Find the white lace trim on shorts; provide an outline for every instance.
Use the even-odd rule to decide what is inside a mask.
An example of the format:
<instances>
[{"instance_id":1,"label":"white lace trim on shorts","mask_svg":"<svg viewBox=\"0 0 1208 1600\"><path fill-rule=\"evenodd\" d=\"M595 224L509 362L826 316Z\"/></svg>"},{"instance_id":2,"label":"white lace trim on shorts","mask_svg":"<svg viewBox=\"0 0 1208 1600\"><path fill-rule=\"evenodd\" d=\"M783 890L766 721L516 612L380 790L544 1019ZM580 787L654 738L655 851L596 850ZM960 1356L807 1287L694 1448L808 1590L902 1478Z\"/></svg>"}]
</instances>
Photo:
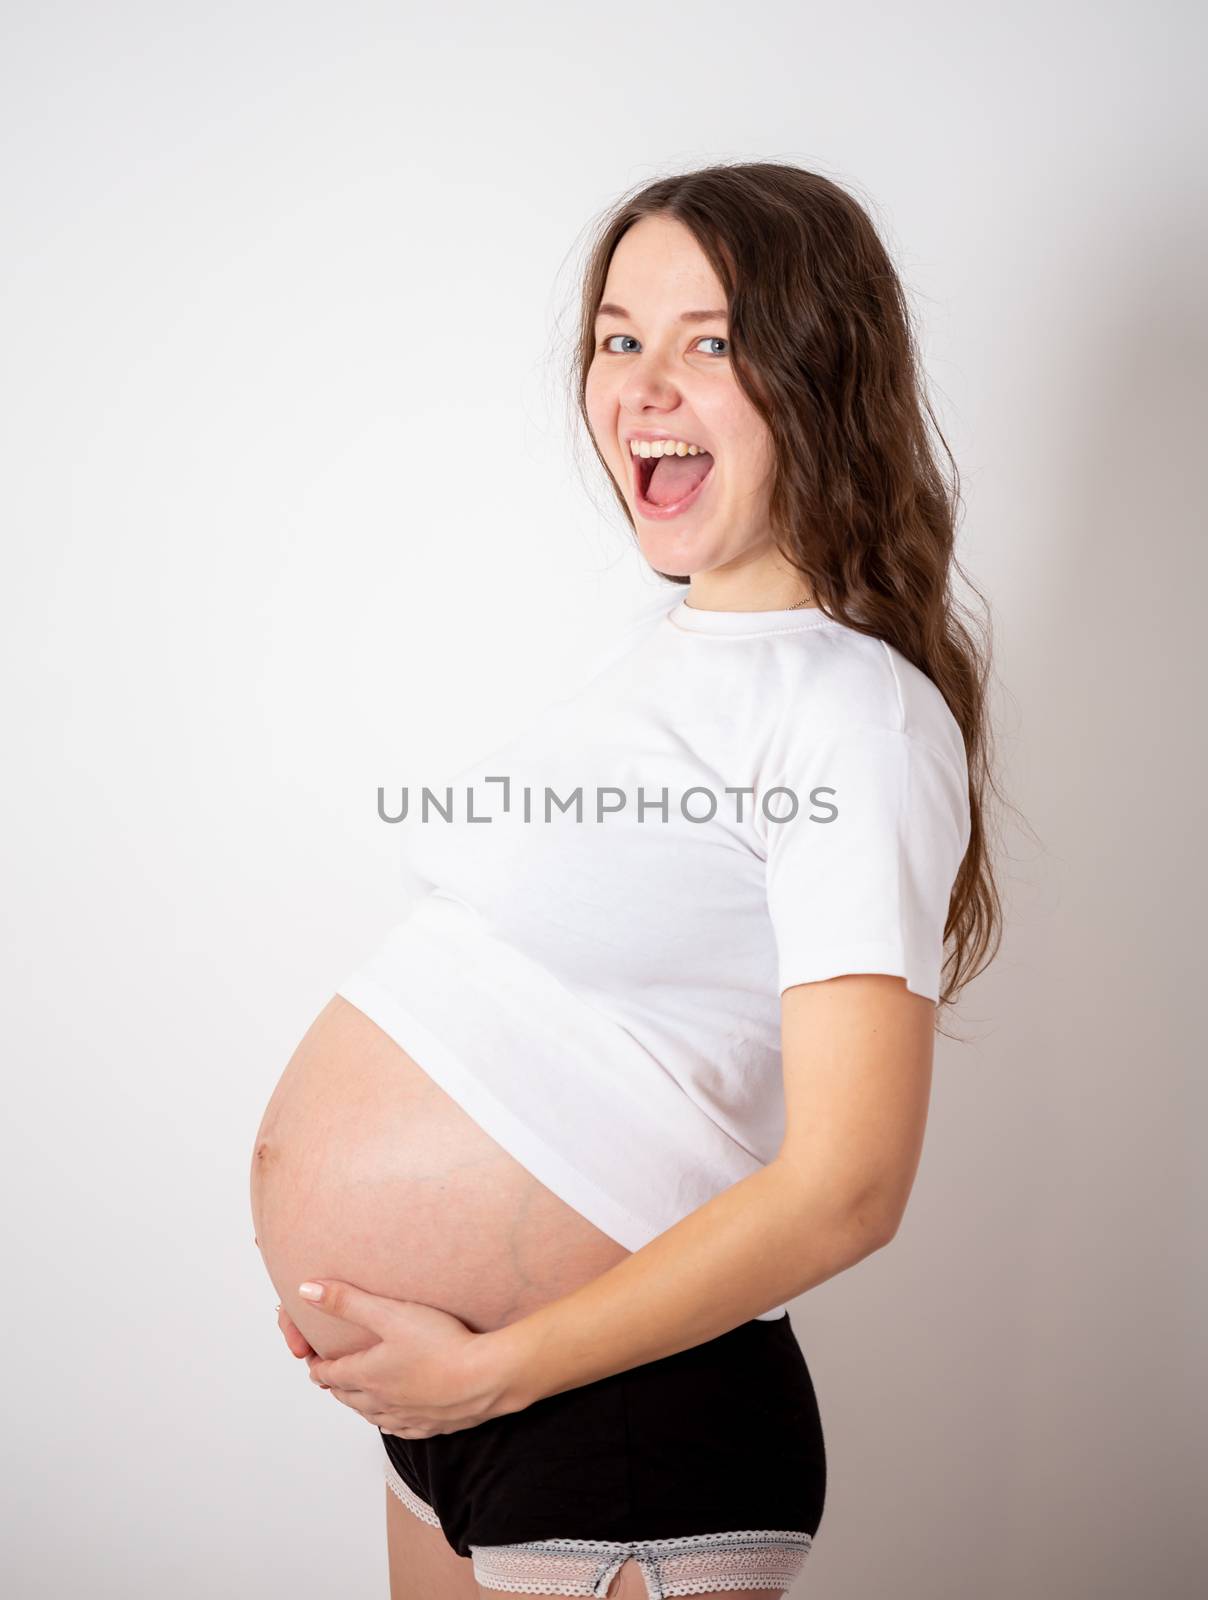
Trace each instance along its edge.
<instances>
[{"instance_id":1,"label":"white lace trim on shorts","mask_svg":"<svg viewBox=\"0 0 1208 1600\"><path fill-rule=\"evenodd\" d=\"M632 1557L643 1572L649 1599L755 1589L787 1591L800 1571L813 1543L810 1534L789 1529L711 1533L653 1540L609 1541L559 1539L490 1546L471 1546L475 1579L483 1589L509 1591L529 1595L605 1596L620 1567Z\"/></svg>"},{"instance_id":2,"label":"white lace trim on shorts","mask_svg":"<svg viewBox=\"0 0 1208 1600\"><path fill-rule=\"evenodd\" d=\"M384 1455L386 1481L389 1487L410 1511L427 1524L437 1527L441 1526L438 1517L432 1507L412 1490L398 1472L389 1456Z\"/></svg>"},{"instance_id":3,"label":"white lace trim on shorts","mask_svg":"<svg viewBox=\"0 0 1208 1600\"><path fill-rule=\"evenodd\" d=\"M792 1530L762 1530L702 1534L650 1540L614 1541L560 1539L471 1547L474 1576L481 1588L531 1595L603 1597L624 1562L634 1558L643 1572L649 1600L752 1589L788 1590L801 1569L814 1541L808 1533ZM410 1489L386 1455L385 1475L390 1488L415 1515L430 1526L441 1526L434 1509Z\"/></svg>"}]
</instances>

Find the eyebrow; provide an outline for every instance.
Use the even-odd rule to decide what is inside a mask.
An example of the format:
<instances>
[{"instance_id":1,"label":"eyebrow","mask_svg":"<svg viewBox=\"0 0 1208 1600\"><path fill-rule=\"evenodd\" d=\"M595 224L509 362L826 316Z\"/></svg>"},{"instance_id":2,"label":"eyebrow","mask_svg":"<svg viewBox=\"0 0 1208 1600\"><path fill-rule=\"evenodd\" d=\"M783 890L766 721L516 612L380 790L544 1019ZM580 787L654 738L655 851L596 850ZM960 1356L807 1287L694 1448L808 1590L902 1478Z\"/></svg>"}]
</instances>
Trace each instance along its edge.
<instances>
[{"instance_id":1,"label":"eyebrow","mask_svg":"<svg viewBox=\"0 0 1208 1600\"><path fill-rule=\"evenodd\" d=\"M679 318L679 322L692 323L726 319L728 312L724 309L719 310L693 310L683 312ZM605 302L600 305L596 314L596 319L607 316L630 320L630 314L623 308L615 304Z\"/></svg>"}]
</instances>

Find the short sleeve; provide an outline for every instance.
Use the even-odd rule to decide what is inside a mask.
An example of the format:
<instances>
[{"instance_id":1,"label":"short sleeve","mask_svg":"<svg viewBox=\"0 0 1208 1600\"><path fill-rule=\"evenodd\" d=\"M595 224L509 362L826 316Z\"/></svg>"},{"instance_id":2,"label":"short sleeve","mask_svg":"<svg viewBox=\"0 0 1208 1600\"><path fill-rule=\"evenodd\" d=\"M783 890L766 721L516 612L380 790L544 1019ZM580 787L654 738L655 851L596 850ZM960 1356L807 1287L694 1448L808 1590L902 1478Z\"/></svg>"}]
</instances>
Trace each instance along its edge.
<instances>
[{"instance_id":1,"label":"short sleeve","mask_svg":"<svg viewBox=\"0 0 1208 1600\"><path fill-rule=\"evenodd\" d=\"M767 900L777 948L779 992L797 984L863 971L903 976L909 990L938 1002L945 928L952 888L970 838L967 770L964 761L907 732L873 726L837 735L815 746L794 781L782 780L792 794L764 793L767 815L790 818L795 794L798 808L790 820L765 820Z\"/></svg>"}]
</instances>

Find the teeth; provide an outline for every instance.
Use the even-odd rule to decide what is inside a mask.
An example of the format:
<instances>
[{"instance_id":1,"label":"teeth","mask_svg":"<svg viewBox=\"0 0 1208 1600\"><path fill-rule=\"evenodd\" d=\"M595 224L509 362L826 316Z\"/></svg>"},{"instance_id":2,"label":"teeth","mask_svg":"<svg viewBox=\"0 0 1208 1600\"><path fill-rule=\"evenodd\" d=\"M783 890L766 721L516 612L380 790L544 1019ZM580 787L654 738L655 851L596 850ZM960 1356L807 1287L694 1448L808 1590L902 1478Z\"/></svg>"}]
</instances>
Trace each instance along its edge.
<instances>
[{"instance_id":1,"label":"teeth","mask_svg":"<svg viewBox=\"0 0 1208 1600\"><path fill-rule=\"evenodd\" d=\"M708 452L697 446L684 441L632 439L629 442L632 455L647 458L657 458L667 455L695 455Z\"/></svg>"}]
</instances>

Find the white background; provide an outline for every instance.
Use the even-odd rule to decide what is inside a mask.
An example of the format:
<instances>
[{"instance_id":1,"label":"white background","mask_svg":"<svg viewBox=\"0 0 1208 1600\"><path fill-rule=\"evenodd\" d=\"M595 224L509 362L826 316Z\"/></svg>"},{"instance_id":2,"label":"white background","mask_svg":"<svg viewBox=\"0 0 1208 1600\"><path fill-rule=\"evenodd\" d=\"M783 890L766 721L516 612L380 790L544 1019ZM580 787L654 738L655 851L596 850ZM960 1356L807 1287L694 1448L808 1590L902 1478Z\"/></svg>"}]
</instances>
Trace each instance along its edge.
<instances>
[{"instance_id":1,"label":"white background","mask_svg":"<svg viewBox=\"0 0 1208 1600\"><path fill-rule=\"evenodd\" d=\"M397 834L375 818L376 786L423 782L499 742L657 587L566 421L564 369L584 230L629 185L715 160L783 159L825 172L868 203L902 270L919 318L934 402L963 474L962 565L992 604L1002 782L1032 831L1007 819L1007 942L954 1021L970 1042L941 1041L926 1159L894 1245L793 1304L824 1412L831 1472L824 1526L795 1593L833 1600L1191 1596L1206 1571L1202 792L1205 378L1204 13L1189 4L698 4L688 9L215 3L5 6L0 47L4 786L4 1575L13 1598L386 1595L378 1434L309 1384L282 1344L251 1224L246 1177L258 1118L288 1055L336 985L397 919Z\"/></svg>"}]
</instances>

